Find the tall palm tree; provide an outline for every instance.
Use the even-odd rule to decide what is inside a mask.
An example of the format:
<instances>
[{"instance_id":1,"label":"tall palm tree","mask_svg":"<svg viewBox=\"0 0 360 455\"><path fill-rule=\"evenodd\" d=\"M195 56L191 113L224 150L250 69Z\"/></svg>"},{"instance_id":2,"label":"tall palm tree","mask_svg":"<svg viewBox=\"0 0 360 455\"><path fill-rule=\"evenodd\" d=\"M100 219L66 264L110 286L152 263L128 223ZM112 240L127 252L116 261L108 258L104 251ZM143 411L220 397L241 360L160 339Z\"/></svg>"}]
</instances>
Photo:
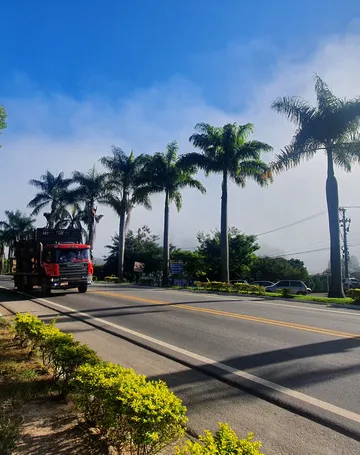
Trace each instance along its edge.
<instances>
[{"instance_id":1,"label":"tall palm tree","mask_svg":"<svg viewBox=\"0 0 360 455\"><path fill-rule=\"evenodd\" d=\"M97 172L95 166L86 173L84 173L77 171L74 172L72 182L79 185L69 193L69 200L78 203L84 203L83 221L87 227L88 233L87 243L93 248L95 237L96 225L104 215L97 214L97 205L96 204L101 202L108 194L110 186L106 174Z\"/></svg>"},{"instance_id":2,"label":"tall palm tree","mask_svg":"<svg viewBox=\"0 0 360 455\"><path fill-rule=\"evenodd\" d=\"M122 281L124 272L124 256L125 248L126 230L129 224L131 211L137 205L141 205L150 211L151 207L149 193L145 187L144 174L144 164L147 156L143 155L135 156L132 150L129 156L119 147L112 147L113 156L100 158L101 163L108 169L109 183L112 187L112 191L103 198L102 202L110 207L116 212L119 217L119 231L118 236L119 240L118 245L118 276Z\"/></svg>"},{"instance_id":3,"label":"tall palm tree","mask_svg":"<svg viewBox=\"0 0 360 455\"><path fill-rule=\"evenodd\" d=\"M205 171L206 176L212 173L220 174L222 178L221 217L221 277L223 282L228 282L230 278L229 273L228 217L227 213L228 201L228 181L231 180L237 185L244 188L248 178L252 179L261 186L265 186L272 181L272 175L269 166L261 160L261 153L271 151L272 147L265 143L254 140L246 141L255 128L249 123L244 125L228 124L222 127L215 127L205 123L195 125L195 132L189 139L195 147L201 149L202 153L193 152L183 156L183 163L192 164Z\"/></svg>"},{"instance_id":4,"label":"tall palm tree","mask_svg":"<svg viewBox=\"0 0 360 455\"><path fill-rule=\"evenodd\" d=\"M317 98L317 106L313 107L300 97L282 97L275 100L272 105L272 109L285 116L296 125L296 131L290 143L276 158L272 168L279 172L297 166L303 161L311 159L320 150L326 154L327 162L326 197L327 201L330 239L331 283L329 289L329 297L343 297L341 270L341 259L339 225L339 205L338 186L334 171L335 164L347 172L351 171L352 164L360 161L360 135L359 131L360 117L360 97L350 100L337 98L331 91L328 86L319 76L315 74L315 90Z\"/></svg>"},{"instance_id":5,"label":"tall palm tree","mask_svg":"<svg viewBox=\"0 0 360 455\"><path fill-rule=\"evenodd\" d=\"M175 141L167 145L167 149L165 153L155 153L153 156L149 157L145 166L145 182L148 186L146 190L150 193L165 193L164 220L163 254L163 285L168 285L170 251L169 234L169 207L173 201L178 211L180 211L182 204L182 199L181 190L185 188L195 188L204 194L206 191L203 185L193 177L196 172L196 167L192 164L183 163L182 157L178 157L178 143Z\"/></svg>"},{"instance_id":6,"label":"tall palm tree","mask_svg":"<svg viewBox=\"0 0 360 455\"><path fill-rule=\"evenodd\" d=\"M49 212L43 213L47 221L46 227L54 228L56 222L61 219L67 203L68 188L72 182L72 180L68 178L64 178L64 173L62 172L58 174L58 176L53 175L49 170L43 175L41 176L40 180L33 179L28 183L40 190L33 199L29 202L28 207L33 208L31 215L37 215L44 209L48 207L51 208Z\"/></svg>"},{"instance_id":7,"label":"tall palm tree","mask_svg":"<svg viewBox=\"0 0 360 455\"><path fill-rule=\"evenodd\" d=\"M0 221L1 239L2 244L8 246L8 258L10 259L17 239L19 235L26 233L30 231L34 228L35 219L17 210L15 212L6 210L5 213L7 220Z\"/></svg>"}]
</instances>

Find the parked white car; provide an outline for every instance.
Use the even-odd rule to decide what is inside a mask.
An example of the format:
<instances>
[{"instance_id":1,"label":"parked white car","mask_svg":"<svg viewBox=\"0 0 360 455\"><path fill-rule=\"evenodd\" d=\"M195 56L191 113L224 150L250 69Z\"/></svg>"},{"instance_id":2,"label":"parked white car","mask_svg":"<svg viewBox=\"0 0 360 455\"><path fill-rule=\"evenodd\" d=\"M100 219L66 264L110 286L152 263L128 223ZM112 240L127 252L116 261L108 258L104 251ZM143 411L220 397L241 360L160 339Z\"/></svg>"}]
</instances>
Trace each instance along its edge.
<instances>
[{"instance_id":1,"label":"parked white car","mask_svg":"<svg viewBox=\"0 0 360 455\"><path fill-rule=\"evenodd\" d=\"M359 280L355 279L357 278L350 277L352 278L344 279L343 280L343 287L345 291L349 291L347 290L352 289L359 288L360 286Z\"/></svg>"},{"instance_id":2,"label":"parked white car","mask_svg":"<svg viewBox=\"0 0 360 455\"><path fill-rule=\"evenodd\" d=\"M290 289L290 293L295 294L300 294L305 295L311 292L311 289L306 286L305 283L299 280L281 280L274 284L274 285L266 287L266 291L269 292L280 292L281 289Z\"/></svg>"}]
</instances>

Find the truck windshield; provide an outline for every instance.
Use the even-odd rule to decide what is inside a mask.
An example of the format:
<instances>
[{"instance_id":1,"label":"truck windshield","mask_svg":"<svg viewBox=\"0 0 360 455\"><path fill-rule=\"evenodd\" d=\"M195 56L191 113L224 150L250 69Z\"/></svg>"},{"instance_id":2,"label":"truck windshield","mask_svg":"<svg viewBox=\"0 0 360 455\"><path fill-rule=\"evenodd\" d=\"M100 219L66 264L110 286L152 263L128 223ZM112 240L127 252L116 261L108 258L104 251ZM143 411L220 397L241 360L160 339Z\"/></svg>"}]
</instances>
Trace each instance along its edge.
<instances>
[{"instance_id":1,"label":"truck windshield","mask_svg":"<svg viewBox=\"0 0 360 455\"><path fill-rule=\"evenodd\" d=\"M68 248L70 249L60 249L56 250L56 263L81 262L88 262L89 260L89 250L87 249L72 249Z\"/></svg>"}]
</instances>

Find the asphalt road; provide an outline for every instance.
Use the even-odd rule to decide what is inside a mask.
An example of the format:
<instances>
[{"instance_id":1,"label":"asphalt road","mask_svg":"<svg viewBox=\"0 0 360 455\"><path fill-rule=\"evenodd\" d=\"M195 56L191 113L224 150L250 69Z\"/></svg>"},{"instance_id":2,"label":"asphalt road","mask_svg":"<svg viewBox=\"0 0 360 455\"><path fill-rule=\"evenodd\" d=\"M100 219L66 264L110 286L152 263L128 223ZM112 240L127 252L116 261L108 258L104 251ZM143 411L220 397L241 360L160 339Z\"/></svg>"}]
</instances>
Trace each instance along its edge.
<instances>
[{"instance_id":1,"label":"asphalt road","mask_svg":"<svg viewBox=\"0 0 360 455\"><path fill-rule=\"evenodd\" d=\"M251 430L264 442L266 454L360 454L360 311L347 309L330 309L319 305L265 300L258 298L219 296L179 291L108 285L96 285L86 295L71 291L54 293L49 299L38 299L39 295L34 291L32 303L27 297L6 292L0 293L0 301L11 310L25 311L27 307L46 318L60 311L64 315L58 322L66 329L75 332L77 337L95 347L104 358L132 367L149 376L163 378L182 397L189 408L190 425L197 433L206 427L214 429L218 421L229 421L241 435ZM11 289L12 281L0 279L0 286Z\"/></svg>"}]
</instances>

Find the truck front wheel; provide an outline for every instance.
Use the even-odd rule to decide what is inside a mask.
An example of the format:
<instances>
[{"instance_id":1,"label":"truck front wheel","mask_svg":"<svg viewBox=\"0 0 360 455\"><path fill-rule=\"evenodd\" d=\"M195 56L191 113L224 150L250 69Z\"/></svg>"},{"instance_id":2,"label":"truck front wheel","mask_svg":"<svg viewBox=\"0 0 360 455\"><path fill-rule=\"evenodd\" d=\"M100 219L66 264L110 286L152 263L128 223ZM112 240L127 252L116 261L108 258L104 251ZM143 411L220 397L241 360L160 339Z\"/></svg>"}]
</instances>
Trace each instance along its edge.
<instances>
[{"instance_id":1,"label":"truck front wheel","mask_svg":"<svg viewBox=\"0 0 360 455\"><path fill-rule=\"evenodd\" d=\"M51 288L47 283L43 283L41 287L41 293L43 297L50 297L51 293Z\"/></svg>"},{"instance_id":2,"label":"truck front wheel","mask_svg":"<svg viewBox=\"0 0 360 455\"><path fill-rule=\"evenodd\" d=\"M88 286L85 284L81 284L83 285L79 285L78 288L79 293L86 293L87 291Z\"/></svg>"}]
</instances>

